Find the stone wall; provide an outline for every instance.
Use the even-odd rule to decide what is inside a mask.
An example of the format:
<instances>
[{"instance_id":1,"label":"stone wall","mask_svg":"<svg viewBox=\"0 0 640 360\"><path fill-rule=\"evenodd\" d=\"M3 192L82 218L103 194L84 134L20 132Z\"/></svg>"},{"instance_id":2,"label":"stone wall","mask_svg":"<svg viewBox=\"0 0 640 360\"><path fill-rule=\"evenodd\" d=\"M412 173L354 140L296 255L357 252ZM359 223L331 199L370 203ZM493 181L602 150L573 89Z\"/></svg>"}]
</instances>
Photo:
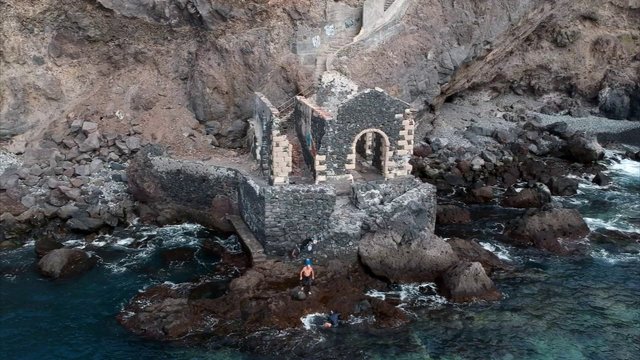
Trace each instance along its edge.
<instances>
[{"instance_id":1,"label":"stone wall","mask_svg":"<svg viewBox=\"0 0 640 360\"><path fill-rule=\"evenodd\" d=\"M279 112L263 94L259 93L255 93L255 108L253 122L255 136L253 150L253 156L259 164L262 171L263 176L269 176L270 172L271 152L271 141L272 123L280 116Z\"/></svg>"},{"instance_id":2,"label":"stone wall","mask_svg":"<svg viewBox=\"0 0 640 360\"><path fill-rule=\"evenodd\" d=\"M280 113L263 94L256 92L254 117L252 121L255 136L253 148L253 153L254 157L259 164L263 175L269 179L270 184L287 184L289 175L292 169L292 146L289 142L284 131L281 128L282 121L280 117Z\"/></svg>"},{"instance_id":3,"label":"stone wall","mask_svg":"<svg viewBox=\"0 0 640 360\"><path fill-rule=\"evenodd\" d=\"M304 97L298 96L296 102L294 113L295 125L296 134L300 143L303 156L305 163L313 174L314 178L317 178L316 167L316 161L317 149L322 146L323 139L325 132L326 122L331 120L331 115L323 109L316 106Z\"/></svg>"},{"instance_id":4,"label":"stone wall","mask_svg":"<svg viewBox=\"0 0 640 360\"><path fill-rule=\"evenodd\" d=\"M262 189L265 187L260 185L255 181L245 176L240 176L240 179L238 189L238 205L240 214L243 219L249 228L253 232L257 239L264 243L265 235L265 199Z\"/></svg>"},{"instance_id":5,"label":"stone wall","mask_svg":"<svg viewBox=\"0 0 640 360\"><path fill-rule=\"evenodd\" d=\"M288 255L293 249L299 249L302 243L307 239L316 237L326 232L330 224L330 217L334 209L336 198L334 188L318 185L289 185L287 186L272 186L264 189L265 209L265 236L262 240L266 254L281 256Z\"/></svg>"},{"instance_id":6,"label":"stone wall","mask_svg":"<svg viewBox=\"0 0 640 360\"><path fill-rule=\"evenodd\" d=\"M392 165L389 161L393 155L400 141L406 141L400 132L404 130L403 117L405 112L410 106L406 103L388 95L381 90L366 90L347 101L338 108L338 114L336 120L327 123L326 131L323 142L323 146L318 149L318 154L326 156L327 176L337 176L347 174L347 169L355 167L355 156L354 152L356 138L364 131L378 131L384 133L388 139L387 164ZM389 167L384 177L390 178L394 167Z\"/></svg>"}]
</instances>

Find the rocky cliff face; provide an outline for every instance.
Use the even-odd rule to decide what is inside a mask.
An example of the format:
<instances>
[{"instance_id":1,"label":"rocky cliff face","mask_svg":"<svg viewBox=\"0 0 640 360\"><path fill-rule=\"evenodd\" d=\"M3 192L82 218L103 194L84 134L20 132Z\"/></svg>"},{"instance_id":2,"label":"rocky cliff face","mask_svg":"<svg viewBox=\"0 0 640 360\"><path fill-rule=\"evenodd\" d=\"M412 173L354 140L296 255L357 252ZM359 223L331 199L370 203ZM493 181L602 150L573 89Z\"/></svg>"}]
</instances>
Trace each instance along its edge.
<instances>
[{"instance_id":1,"label":"rocky cliff face","mask_svg":"<svg viewBox=\"0 0 640 360\"><path fill-rule=\"evenodd\" d=\"M260 90L278 104L314 83L314 75L296 54L294 39L301 29L322 29L331 11L328 1L252 1L164 0L28 1L6 0L0 2L1 25L0 138L7 139L23 134L27 140L40 138L44 129L72 114L101 124L121 119L149 122L142 135L154 142L174 143L189 135L197 141L231 147L243 146L232 123L252 115L251 92ZM472 86L488 86L499 92L511 91L541 96L557 92L582 100L597 102L599 93L601 107L617 117L638 118L638 71L640 64L640 4L637 0L525 1L507 0L475 1L411 0L402 19L331 54L329 67L341 70L363 85L381 87L419 107L428 104L439 106L445 99ZM184 129L195 119L203 124L201 137ZM362 6L363 0L341 1L354 9Z\"/></svg>"}]
</instances>

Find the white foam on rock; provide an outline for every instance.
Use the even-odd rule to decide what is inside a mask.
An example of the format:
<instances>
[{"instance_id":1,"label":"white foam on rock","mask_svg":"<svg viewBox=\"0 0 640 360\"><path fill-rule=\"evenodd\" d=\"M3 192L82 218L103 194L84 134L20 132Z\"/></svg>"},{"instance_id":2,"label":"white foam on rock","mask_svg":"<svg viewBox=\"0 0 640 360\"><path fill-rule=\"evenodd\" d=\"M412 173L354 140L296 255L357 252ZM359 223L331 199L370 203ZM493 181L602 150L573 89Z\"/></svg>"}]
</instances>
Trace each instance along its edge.
<instances>
[{"instance_id":1,"label":"white foam on rock","mask_svg":"<svg viewBox=\"0 0 640 360\"><path fill-rule=\"evenodd\" d=\"M484 249L493 253L499 258L503 260L509 261L513 261L513 259L510 254L508 250L505 246L497 244L494 244L486 242L479 242L479 243Z\"/></svg>"},{"instance_id":2,"label":"white foam on rock","mask_svg":"<svg viewBox=\"0 0 640 360\"><path fill-rule=\"evenodd\" d=\"M304 316L300 318L301 321L305 330L311 330L318 327L318 326L319 319L325 319L327 318L327 314L323 313L312 313Z\"/></svg>"},{"instance_id":3,"label":"white foam on rock","mask_svg":"<svg viewBox=\"0 0 640 360\"><path fill-rule=\"evenodd\" d=\"M598 249L600 250L595 250L591 252L592 258L600 260L610 264L614 264L622 262L640 261L640 254L628 254L630 253L613 254L603 249Z\"/></svg>"},{"instance_id":4,"label":"white foam on rock","mask_svg":"<svg viewBox=\"0 0 640 360\"><path fill-rule=\"evenodd\" d=\"M369 291L364 295L382 300L393 299L397 299L401 302L397 307L403 307L408 306L412 307L431 306L439 306L447 303L446 298L437 294L437 286L433 283L410 283L406 284L399 284L397 290L382 291L373 289Z\"/></svg>"}]
</instances>

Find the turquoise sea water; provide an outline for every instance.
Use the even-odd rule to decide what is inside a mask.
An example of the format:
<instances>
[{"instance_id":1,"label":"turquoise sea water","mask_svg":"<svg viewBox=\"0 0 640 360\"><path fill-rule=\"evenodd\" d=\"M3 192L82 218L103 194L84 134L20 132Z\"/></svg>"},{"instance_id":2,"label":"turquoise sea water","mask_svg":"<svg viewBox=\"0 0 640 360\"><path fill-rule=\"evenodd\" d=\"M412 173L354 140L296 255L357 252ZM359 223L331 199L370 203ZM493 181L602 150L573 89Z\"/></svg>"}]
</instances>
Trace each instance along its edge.
<instances>
[{"instance_id":1,"label":"turquoise sea water","mask_svg":"<svg viewBox=\"0 0 640 360\"><path fill-rule=\"evenodd\" d=\"M173 344L142 340L121 328L114 318L122 306L142 288L157 283L186 281L210 272L217 260L197 251L195 261L166 263L161 256L164 250L176 247L198 248L203 238L215 238L215 234L193 225L160 228L138 227L118 233L86 250L95 251L103 260L97 267L81 277L63 281L51 281L41 278L36 271L32 244L14 251L0 253L0 358L5 359L257 359L282 358L399 359L638 359L640 352L640 244L633 241L615 241L615 233L584 241L585 255L559 257L532 250L515 249L501 244L495 240L507 215L486 217L482 229L470 229L468 234L516 266L513 274L497 274L493 279L506 297L500 302L457 305L447 303L416 285L408 285L391 291L382 288L377 296L395 296L402 299L404 307L416 320L408 326L391 330L379 330L349 324L330 333L315 329L305 330L304 340L313 344L274 356L259 356L236 349L217 346L184 347ZM592 230L606 228L640 233L640 164L628 161L612 165L609 173L614 179L614 185L603 188L583 183L579 195L560 201L581 211ZM237 251L237 243L231 239L218 239L232 251ZM131 245L144 238L148 245L137 248Z\"/></svg>"}]
</instances>

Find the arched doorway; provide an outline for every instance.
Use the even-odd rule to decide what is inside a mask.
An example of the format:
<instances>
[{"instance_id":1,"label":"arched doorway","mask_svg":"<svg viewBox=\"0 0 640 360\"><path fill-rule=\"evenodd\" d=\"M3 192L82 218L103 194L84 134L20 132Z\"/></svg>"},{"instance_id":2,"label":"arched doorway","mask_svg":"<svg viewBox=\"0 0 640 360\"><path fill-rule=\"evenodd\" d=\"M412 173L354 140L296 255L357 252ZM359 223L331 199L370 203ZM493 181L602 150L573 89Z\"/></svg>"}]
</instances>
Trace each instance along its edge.
<instances>
[{"instance_id":1,"label":"arched doorway","mask_svg":"<svg viewBox=\"0 0 640 360\"><path fill-rule=\"evenodd\" d=\"M352 153L351 157L354 162L351 167L355 180L359 179L368 181L382 178L386 178L387 170L387 156L389 149L389 140L387 136L383 131L376 129L368 129L360 132L355 138L352 147Z\"/></svg>"}]
</instances>

